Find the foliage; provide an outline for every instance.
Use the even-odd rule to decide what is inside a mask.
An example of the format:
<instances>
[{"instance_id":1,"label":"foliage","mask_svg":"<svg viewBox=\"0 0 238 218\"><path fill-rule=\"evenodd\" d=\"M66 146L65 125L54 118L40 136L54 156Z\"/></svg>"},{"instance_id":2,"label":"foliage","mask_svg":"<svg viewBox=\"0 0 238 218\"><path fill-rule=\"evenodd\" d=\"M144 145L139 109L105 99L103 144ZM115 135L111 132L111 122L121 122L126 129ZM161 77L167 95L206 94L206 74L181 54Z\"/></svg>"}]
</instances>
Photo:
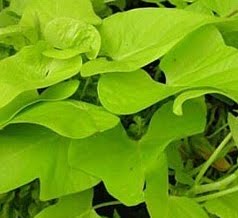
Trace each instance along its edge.
<instances>
[{"instance_id":1,"label":"foliage","mask_svg":"<svg viewBox=\"0 0 238 218\"><path fill-rule=\"evenodd\" d=\"M0 198L0 218L69 218L130 217L122 211L140 208L132 215L136 217L168 218L177 217L205 218L214 217L227 218L238 217L238 210L236 206L238 199L238 164L237 160L238 130L237 108L238 96L238 40L238 0L215 0L88 0L0 0ZM96 190L105 186L98 196ZM109 196L109 201L103 199L104 194Z\"/></svg>"}]
</instances>

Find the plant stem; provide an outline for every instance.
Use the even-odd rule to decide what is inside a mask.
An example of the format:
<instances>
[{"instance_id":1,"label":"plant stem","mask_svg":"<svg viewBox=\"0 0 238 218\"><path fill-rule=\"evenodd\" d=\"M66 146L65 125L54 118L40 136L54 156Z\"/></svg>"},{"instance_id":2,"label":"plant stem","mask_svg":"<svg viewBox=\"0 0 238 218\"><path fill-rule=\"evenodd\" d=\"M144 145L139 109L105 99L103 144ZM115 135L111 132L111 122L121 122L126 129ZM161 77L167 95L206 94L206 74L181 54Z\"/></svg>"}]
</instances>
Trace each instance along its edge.
<instances>
[{"instance_id":1,"label":"plant stem","mask_svg":"<svg viewBox=\"0 0 238 218\"><path fill-rule=\"evenodd\" d=\"M204 175L208 169L217 158L217 157L219 154L230 140L231 140L232 136L232 135L233 134L229 133L216 149L212 155L210 157L204 164L201 169L195 180L195 184L193 185L198 185L201 179Z\"/></svg>"},{"instance_id":2,"label":"plant stem","mask_svg":"<svg viewBox=\"0 0 238 218\"><path fill-rule=\"evenodd\" d=\"M104 207L112 206L116 205L120 205L123 204L119 201L113 201L109 202L105 202L94 206L93 209L96 210L101 208Z\"/></svg>"},{"instance_id":3,"label":"plant stem","mask_svg":"<svg viewBox=\"0 0 238 218\"><path fill-rule=\"evenodd\" d=\"M91 78L90 77L86 79L82 92L80 96L80 100L82 100L86 93L87 88L91 81Z\"/></svg>"},{"instance_id":4,"label":"plant stem","mask_svg":"<svg viewBox=\"0 0 238 218\"><path fill-rule=\"evenodd\" d=\"M207 136L208 139L212 138L217 135L217 134L223 130L227 127L228 127L228 124L225 124L222 126L213 133L211 135Z\"/></svg>"},{"instance_id":5,"label":"plant stem","mask_svg":"<svg viewBox=\"0 0 238 218\"><path fill-rule=\"evenodd\" d=\"M81 214L80 218L81 217L83 217L89 214L91 214L89 213L93 210L95 210L105 207L117 205L121 205L122 203L118 201L113 201L109 202L105 202L94 206L90 209Z\"/></svg>"},{"instance_id":6,"label":"plant stem","mask_svg":"<svg viewBox=\"0 0 238 218\"><path fill-rule=\"evenodd\" d=\"M203 202L209 200L215 199L235 192L238 192L238 186L235 186L235 187L222 191L216 193L203 196L194 198L195 201L199 202Z\"/></svg>"},{"instance_id":7,"label":"plant stem","mask_svg":"<svg viewBox=\"0 0 238 218\"><path fill-rule=\"evenodd\" d=\"M224 188L228 185L235 181L238 177L237 173L233 173L235 174L232 174L220 181L219 181L209 184L198 186L194 186L194 188L190 191L194 194L199 194L211 191L220 190Z\"/></svg>"}]
</instances>

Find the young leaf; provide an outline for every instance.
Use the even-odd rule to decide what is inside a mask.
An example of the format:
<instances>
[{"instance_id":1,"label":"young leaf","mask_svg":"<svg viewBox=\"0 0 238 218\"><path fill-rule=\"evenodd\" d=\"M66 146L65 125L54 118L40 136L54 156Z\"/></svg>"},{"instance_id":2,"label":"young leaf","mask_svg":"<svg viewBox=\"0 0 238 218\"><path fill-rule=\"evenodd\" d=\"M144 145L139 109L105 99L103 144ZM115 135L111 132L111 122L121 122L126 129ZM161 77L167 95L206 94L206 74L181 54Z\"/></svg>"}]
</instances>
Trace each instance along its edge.
<instances>
[{"instance_id":1,"label":"young leaf","mask_svg":"<svg viewBox=\"0 0 238 218\"><path fill-rule=\"evenodd\" d=\"M102 179L109 193L122 202L127 205L135 205L143 201L144 174L142 168L139 154L138 147L134 142L130 140L120 125L103 133L97 134L87 138L80 140L73 141L70 147L69 158L70 163L73 168L80 169L97 177Z\"/></svg>"},{"instance_id":2,"label":"young leaf","mask_svg":"<svg viewBox=\"0 0 238 218\"><path fill-rule=\"evenodd\" d=\"M20 24L23 26L31 27L35 28L38 27L41 35L44 30L46 25L51 21L56 18L62 17L66 17L76 19L91 24L100 24L101 21L99 17L94 13L91 2L90 0L77 0L79 1L71 0L66 1L64 0L30 0L26 7L23 14Z\"/></svg>"},{"instance_id":3,"label":"young leaf","mask_svg":"<svg viewBox=\"0 0 238 218\"><path fill-rule=\"evenodd\" d=\"M92 205L93 191L92 189L79 193L73 194L60 198L58 203L56 205L50 206L38 214L35 218L75 218L91 209Z\"/></svg>"},{"instance_id":4,"label":"young leaf","mask_svg":"<svg viewBox=\"0 0 238 218\"><path fill-rule=\"evenodd\" d=\"M92 187L100 181L97 178L90 176L82 171L71 168L68 163L68 152L69 146L72 142L70 139L64 138L44 128L37 126L24 124L26 125L11 125L0 132L0 139L1 143L0 150L0 178L1 182L0 187L0 193L4 193L12 190L39 178L41 187L40 190L40 200L47 200L57 198L69 194L82 191Z\"/></svg>"},{"instance_id":5,"label":"young leaf","mask_svg":"<svg viewBox=\"0 0 238 218\"><path fill-rule=\"evenodd\" d=\"M44 32L44 36L46 40L52 47L57 49L55 52L58 50L70 49L78 52L74 55L80 54L85 52L88 58L92 59L96 58L100 48L101 42L100 36L96 28L91 25L75 19L69 18L56 18L47 24Z\"/></svg>"},{"instance_id":6,"label":"young leaf","mask_svg":"<svg viewBox=\"0 0 238 218\"><path fill-rule=\"evenodd\" d=\"M105 19L99 29L102 40L100 55L104 57L88 62L82 67L82 76L88 76L100 73L133 71L159 58L167 52L188 34L200 27L210 22L214 22L214 17L205 16L181 10L174 10L162 8L149 8L145 9L138 9L116 14Z\"/></svg>"},{"instance_id":7,"label":"young leaf","mask_svg":"<svg viewBox=\"0 0 238 218\"><path fill-rule=\"evenodd\" d=\"M45 50L46 46L44 42L41 42L36 45L23 48L20 52L15 55L5 59L0 62L0 91L2 94L0 100L0 108L4 107L20 94L26 91L33 90L40 88L46 87L57 83L69 78L77 74L81 68L82 62L81 57L78 56L74 58L70 59L66 61L62 60L56 60L44 57L41 52Z\"/></svg>"},{"instance_id":8,"label":"young leaf","mask_svg":"<svg viewBox=\"0 0 238 218\"><path fill-rule=\"evenodd\" d=\"M61 135L66 137L79 139L90 136L98 132L102 132L106 130L110 129L117 125L119 121L118 117L115 116L107 112L102 108L88 103L72 100L66 101L44 102L39 103L27 108L21 112L8 123L28 123L37 124L48 128L56 132Z\"/></svg>"}]
</instances>

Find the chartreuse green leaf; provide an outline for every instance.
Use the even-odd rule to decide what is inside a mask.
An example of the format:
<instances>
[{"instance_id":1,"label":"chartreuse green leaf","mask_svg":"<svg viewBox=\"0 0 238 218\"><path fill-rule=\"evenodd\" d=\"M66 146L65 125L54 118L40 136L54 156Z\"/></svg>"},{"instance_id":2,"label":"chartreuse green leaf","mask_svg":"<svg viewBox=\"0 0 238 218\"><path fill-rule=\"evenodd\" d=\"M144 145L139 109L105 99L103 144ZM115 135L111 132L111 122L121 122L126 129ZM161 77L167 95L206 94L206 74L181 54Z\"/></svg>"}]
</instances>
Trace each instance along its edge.
<instances>
[{"instance_id":1,"label":"chartreuse green leaf","mask_svg":"<svg viewBox=\"0 0 238 218\"><path fill-rule=\"evenodd\" d=\"M129 205L135 205L143 201L143 188L146 175L146 170L151 168L154 169L152 164L157 160L171 141L187 136L200 133L204 130L206 121L206 112L204 102L200 99L194 99L184 104L184 116L176 116L172 110L173 102L170 102L162 106L153 117L147 133L138 143L130 140L120 125L115 128L87 138L73 141L70 147L69 156L69 160L70 164L73 168L80 169L101 179L104 183L109 193L124 204Z\"/></svg>"},{"instance_id":2,"label":"chartreuse green leaf","mask_svg":"<svg viewBox=\"0 0 238 218\"><path fill-rule=\"evenodd\" d=\"M201 2L209 8L214 11L221 16L232 16L233 14L238 12L238 1L236 0L228 0L224 1L218 0L200 0Z\"/></svg>"},{"instance_id":3,"label":"chartreuse green leaf","mask_svg":"<svg viewBox=\"0 0 238 218\"><path fill-rule=\"evenodd\" d=\"M9 12L9 8L7 9L5 9L0 12L0 28L2 28L8 26L17 24L19 22L19 18L15 16L14 16L10 13Z\"/></svg>"},{"instance_id":4,"label":"chartreuse green leaf","mask_svg":"<svg viewBox=\"0 0 238 218\"><path fill-rule=\"evenodd\" d=\"M190 90L189 93L183 93L175 103L175 112L181 115L181 105L187 99L204 94L213 93L223 94L237 102L238 96L237 88L238 80L236 70L238 65L236 60L238 56L237 49L229 47L225 45L221 35L215 27L211 26L207 26L198 30L191 34L166 55L161 64L161 68L166 72L167 85L163 85L155 82L141 70L131 72L127 74L117 73L103 75L99 82L98 91L100 99L104 107L111 112L119 114L128 114L137 112L155 103L179 92ZM190 52L190 45L193 45L193 53Z\"/></svg>"},{"instance_id":5,"label":"chartreuse green leaf","mask_svg":"<svg viewBox=\"0 0 238 218\"><path fill-rule=\"evenodd\" d=\"M185 218L183 217L190 218L209 218L209 217L202 207L193 200L185 197L180 197L170 196L169 201L169 209L168 218L176 217L179 218Z\"/></svg>"},{"instance_id":6,"label":"chartreuse green leaf","mask_svg":"<svg viewBox=\"0 0 238 218\"><path fill-rule=\"evenodd\" d=\"M169 170L170 169L174 170L175 174L175 177L176 181L182 184L188 185L192 186L194 183L194 181L191 175L189 174L184 165L184 162L181 156L180 147L181 149L181 140L168 144L170 145L166 148L166 152L168 161Z\"/></svg>"},{"instance_id":7,"label":"chartreuse green leaf","mask_svg":"<svg viewBox=\"0 0 238 218\"><path fill-rule=\"evenodd\" d=\"M205 89L209 88L213 93L212 89L221 92L225 95L235 100L238 99L237 79L238 80L236 71L238 64L236 60L238 56L238 50L234 48L225 45L221 35L215 27L211 26L207 26L195 32L189 36L182 42L167 54L161 63L161 67L165 72L168 84L174 86L185 86L193 88L201 89L201 88ZM190 49L192 45L193 51L191 54Z\"/></svg>"},{"instance_id":8,"label":"chartreuse green leaf","mask_svg":"<svg viewBox=\"0 0 238 218\"><path fill-rule=\"evenodd\" d=\"M51 59L43 56L41 52L45 50L46 46L44 42L41 42L36 45L23 48L20 52L15 55L5 59L0 62L0 90L1 94L0 103L0 108L4 107L20 94L24 92L53 85L66 79L70 78L78 73L81 67L82 62L80 56L66 60L68 61Z\"/></svg>"},{"instance_id":9,"label":"chartreuse green leaf","mask_svg":"<svg viewBox=\"0 0 238 218\"><path fill-rule=\"evenodd\" d=\"M238 118L231 114L229 114L228 119L229 127L230 127L233 138L234 139L236 144L238 145Z\"/></svg>"},{"instance_id":10,"label":"chartreuse green leaf","mask_svg":"<svg viewBox=\"0 0 238 218\"><path fill-rule=\"evenodd\" d=\"M69 194L82 191L92 187L99 182L99 180L79 170L71 168L68 163L68 152L69 146L72 142L72 140L60 136L44 128L37 126L24 124L26 125L12 125L5 128L4 130L0 131L0 140L1 144L0 149L0 172L1 170L0 179L1 180L0 187L0 193L4 193L12 190L39 178L40 182L40 200L46 200L56 198Z\"/></svg>"},{"instance_id":11,"label":"chartreuse green leaf","mask_svg":"<svg viewBox=\"0 0 238 218\"><path fill-rule=\"evenodd\" d=\"M182 218L186 217L191 218L208 218L208 216L201 206L195 202L191 199L183 197L168 196L168 167L166 157L163 153L151 166L147 171L145 197L146 204L150 214L151 218L163 217L164 218L170 218L175 217Z\"/></svg>"},{"instance_id":12,"label":"chartreuse green leaf","mask_svg":"<svg viewBox=\"0 0 238 218\"><path fill-rule=\"evenodd\" d=\"M58 84L52 86L43 91L39 96L36 91L28 91L23 93L18 96L12 101L4 107L0 109L0 126L3 126L9 121L18 113L25 108L29 106L38 102L45 101L56 101L63 100L69 97L75 93L79 85L79 81L75 80L68 80L70 81L65 81Z\"/></svg>"},{"instance_id":13,"label":"chartreuse green leaf","mask_svg":"<svg viewBox=\"0 0 238 218\"><path fill-rule=\"evenodd\" d=\"M44 33L45 40L53 47L53 49L44 51L43 54L49 57L52 57L65 59L73 57L78 54L86 53L87 57L91 59L95 59L100 49L101 41L99 33L96 28L91 25L76 19L71 18L67 18L57 18L48 23L45 28ZM66 53L65 51L66 48Z\"/></svg>"},{"instance_id":14,"label":"chartreuse green leaf","mask_svg":"<svg viewBox=\"0 0 238 218\"><path fill-rule=\"evenodd\" d=\"M173 109L174 113L178 115L182 115L183 114L183 110L182 107L184 103L185 102L190 99L196 98L204 95L209 93L210 94L214 93L215 94L224 94L221 91L212 89L203 89L199 90L198 89L194 90L189 90L180 94L175 100L174 102Z\"/></svg>"},{"instance_id":15,"label":"chartreuse green leaf","mask_svg":"<svg viewBox=\"0 0 238 218\"><path fill-rule=\"evenodd\" d=\"M188 34L200 27L210 22L214 22L215 18L211 16L206 16L199 14L176 9L156 8L149 8L145 9L138 9L116 14L105 19L99 29L102 40L102 44L100 54L102 57L85 63L82 69L82 76L88 76L100 73L133 71L159 58L167 52Z\"/></svg>"},{"instance_id":16,"label":"chartreuse green leaf","mask_svg":"<svg viewBox=\"0 0 238 218\"><path fill-rule=\"evenodd\" d=\"M183 98L182 102L177 101L175 111L181 114L181 103L195 94L195 97L201 94L216 93L222 94L234 100L238 100L237 77L236 69L238 66L237 61L238 53L237 49L225 45L221 35L215 27L211 26L207 26L200 29L191 34L187 37L166 55L163 59L160 66L166 75L167 84L163 85L155 82L148 76L146 76L144 71L140 70L134 72L106 74L100 79L98 89L100 100L105 108L113 113L122 114L128 114L137 112L155 103L180 92L192 89L201 91L191 91L190 94L183 94L180 99ZM191 47L193 47L193 53L189 52Z\"/></svg>"},{"instance_id":17,"label":"chartreuse green leaf","mask_svg":"<svg viewBox=\"0 0 238 218\"><path fill-rule=\"evenodd\" d=\"M133 72L121 73L114 73L106 74L102 75L99 81L98 86L98 92L100 100L103 106L108 110L114 113L119 114L131 114L137 112L150 106L157 102L170 96L184 89L181 87L172 87L156 82L143 70L138 70Z\"/></svg>"},{"instance_id":18,"label":"chartreuse green leaf","mask_svg":"<svg viewBox=\"0 0 238 218\"><path fill-rule=\"evenodd\" d=\"M237 193L233 193L222 197L207 201L204 204L204 206L209 212L210 213L219 217L220 218L238 218L238 211L237 207L238 201L238 195Z\"/></svg>"},{"instance_id":19,"label":"chartreuse green leaf","mask_svg":"<svg viewBox=\"0 0 238 218\"><path fill-rule=\"evenodd\" d=\"M16 49L14 50L19 50L25 46L26 46L28 42L26 37L24 35L25 28L18 25L10 25L8 26L7 26L0 28L0 43L13 46Z\"/></svg>"},{"instance_id":20,"label":"chartreuse green leaf","mask_svg":"<svg viewBox=\"0 0 238 218\"><path fill-rule=\"evenodd\" d=\"M213 15L213 14L212 10L207 7L200 1L195 1L195 2L187 6L185 9L186 10L198 13L209 15Z\"/></svg>"},{"instance_id":21,"label":"chartreuse green leaf","mask_svg":"<svg viewBox=\"0 0 238 218\"><path fill-rule=\"evenodd\" d=\"M48 23L54 19L61 17L67 17L79 20L91 24L100 24L101 21L99 17L94 13L91 2L90 0L77 0L79 1L71 0L66 1L64 0L29 0L24 11L21 22L20 22L22 26L34 27L38 26L40 33L43 33L44 29Z\"/></svg>"},{"instance_id":22,"label":"chartreuse green leaf","mask_svg":"<svg viewBox=\"0 0 238 218\"><path fill-rule=\"evenodd\" d=\"M32 0L11 0L10 3L10 11L12 11L19 15L22 15L26 7Z\"/></svg>"},{"instance_id":23,"label":"chartreuse green leaf","mask_svg":"<svg viewBox=\"0 0 238 218\"><path fill-rule=\"evenodd\" d=\"M101 107L97 106L87 103L74 100L68 100L66 101L43 102L33 105L27 108L18 114L10 121L7 123L28 123L37 124L48 128L63 136L77 139L87 137L95 133L102 132L111 128L117 125L119 121L119 118L111 114L106 111Z\"/></svg>"},{"instance_id":24,"label":"chartreuse green leaf","mask_svg":"<svg viewBox=\"0 0 238 218\"><path fill-rule=\"evenodd\" d=\"M164 153L148 167L146 171L146 180L145 199L146 205L149 212L151 218L163 217L164 218L168 217L169 201L168 187L169 183L168 178L168 165L166 156Z\"/></svg>"},{"instance_id":25,"label":"chartreuse green leaf","mask_svg":"<svg viewBox=\"0 0 238 218\"><path fill-rule=\"evenodd\" d=\"M69 81L64 81L55 85L51 86L42 92L39 96L39 100L42 101L56 101L63 100L68 98L76 92L79 86L80 82L77 80L67 80Z\"/></svg>"},{"instance_id":26,"label":"chartreuse green leaf","mask_svg":"<svg viewBox=\"0 0 238 218\"><path fill-rule=\"evenodd\" d=\"M140 143L141 157L143 162L143 166L147 166L154 162L171 142L182 138L200 133L204 131L206 124L206 107L203 98L199 98L188 101L184 104L184 111L183 116L178 116L173 113L173 102L171 101L163 106L154 114L150 123L149 128L145 136L141 139Z\"/></svg>"},{"instance_id":27,"label":"chartreuse green leaf","mask_svg":"<svg viewBox=\"0 0 238 218\"><path fill-rule=\"evenodd\" d=\"M107 218L103 216L104 217L99 216L96 212L95 209L94 211L92 207L91 209L87 211L79 216L75 217L78 218L89 218L87 217L94 218Z\"/></svg>"},{"instance_id":28,"label":"chartreuse green leaf","mask_svg":"<svg viewBox=\"0 0 238 218\"><path fill-rule=\"evenodd\" d=\"M69 154L69 162L73 168L80 169L103 180L104 183L109 193L127 205L135 205L143 201L144 174L142 168L139 154L138 145L129 139L121 125L118 125L117 127L102 133L80 140L73 141L70 147Z\"/></svg>"},{"instance_id":29,"label":"chartreuse green leaf","mask_svg":"<svg viewBox=\"0 0 238 218\"><path fill-rule=\"evenodd\" d=\"M35 218L75 218L91 209L92 205L93 191L92 189L79 193L73 194L60 198L58 203L56 205L50 206L38 214ZM88 218L92 218L89 215Z\"/></svg>"}]
</instances>

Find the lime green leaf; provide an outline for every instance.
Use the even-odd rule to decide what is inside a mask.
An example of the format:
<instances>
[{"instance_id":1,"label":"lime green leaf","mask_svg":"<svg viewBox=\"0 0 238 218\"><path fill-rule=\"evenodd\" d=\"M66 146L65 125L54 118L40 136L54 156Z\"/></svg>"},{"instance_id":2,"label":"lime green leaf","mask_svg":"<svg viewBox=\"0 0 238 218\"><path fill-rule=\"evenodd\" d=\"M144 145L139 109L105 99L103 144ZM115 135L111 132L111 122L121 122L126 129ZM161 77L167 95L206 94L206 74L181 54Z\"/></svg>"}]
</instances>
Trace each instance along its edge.
<instances>
[{"instance_id":1,"label":"lime green leaf","mask_svg":"<svg viewBox=\"0 0 238 218\"><path fill-rule=\"evenodd\" d=\"M168 183L168 166L166 156L165 154L162 154L151 166L147 168L146 175L146 182L145 197L145 201L150 214L150 217L153 218L162 217L166 218L168 215L168 206L169 201L168 188L169 181Z\"/></svg>"},{"instance_id":2,"label":"lime green leaf","mask_svg":"<svg viewBox=\"0 0 238 218\"><path fill-rule=\"evenodd\" d=\"M45 101L56 101L63 100L69 97L74 94L77 89L79 85L79 81L75 80L69 80L71 81L62 82L58 84L52 86L43 91L39 96L36 91L31 91L25 92L16 97L16 98L7 105L4 107L0 109L0 126L3 126L22 110L27 107L38 102Z\"/></svg>"},{"instance_id":3,"label":"lime green leaf","mask_svg":"<svg viewBox=\"0 0 238 218\"><path fill-rule=\"evenodd\" d=\"M203 89L199 90L195 89L197 90L189 90L185 92L184 92L177 97L174 102L173 109L174 113L179 116L183 114L183 110L182 107L184 103L185 102L190 99L196 98L202 96L206 94L210 94L214 93L219 94L224 94L220 91L211 89Z\"/></svg>"},{"instance_id":4,"label":"lime green leaf","mask_svg":"<svg viewBox=\"0 0 238 218\"><path fill-rule=\"evenodd\" d=\"M14 47L16 50L20 50L22 48L27 45L27 40L25 36L24 37L25 28L22 27L18 25L11 25L0 28L0 42L4 44L14 46Z\"/></svg>"},{"instance_id":5,"label":"lime green leaf","mask_svg":"<svg viewBox=\"0 0 238 218\"><path fill-rule=\"evenodd\" d=\"M226 1L220 0L201 0L201 2L209 8L214 11L221 16L228 16L235 12L238 12L238 1L236 0L224 0Z\"/></svg>"},{"instance_id":6,"label":"lime green leaf","mask_svg":"<svg viewBox=\"0 0 238 218\"><path fill-rule=\"evenodd\" d=\"M105 19L99 29L102 40L102 45L100 55L107 58L101 58L88 62L83 66L82 73L83 76L88 76L100 73L133 71L159 58L167 52L189 33L202 26L210 22L214 21L215 18L181 10L160 8L149 8L145 9L138 9L116 14Z\"/></svg>"},{"instance_id":7,"label":"lime green leaf","mask_svg":"<svg viewBox=\"0 0 238 218\"><path fill-rule=\"evenodd\" d=\"M181 141L176 141L174 142L169 144L169 145L166 149L167 158L168 160L168 164L169 168L175 171L175 177L176 181L182 184L188 185L192 186L194 183L194 181L191 175L187 172L185 167L184 166L184 162L181 156L180 147L181 149Z\"/></svg>"},{"instance_id":8,"label":"lime green leaf","mask_svg":"<svg viewBox=\"0 0 238 218\"><path fill-rule=\"evenodd\" d=\"M227 47L224 43L221 35L216 28L212 26L208 26L200 29L191 34L168 53L162 61L161 68L165 71L166 75L167 84L163 85L155 82L142 70L138 70L134 72L124 73L116 73L103 75L99 82L98 90L100 101L106 109L114 113L121 114L128 114L137 112L149 106L170 96L186 90L193 89L187 93L182 94L176 101L174 110L177 114L181 114L181 108L183 101L203 94L214 93L222 94L234 100L238 100L238 95L236 69L238 67L236 59L238 57L238 53L235 48ZM193 48L193 53L190 52L191 45Z\"/></svg>"},{"instance_id":9,"label":"lime green leaf","mask_svg":"<svg viewBox=\"0 0 238 218\"><path fill-rule=\"evenodd\" d=\"M237 193L233 193L216 199L210 200L204 203L204 206L210 213L215 215L219 217L220 218L238 218L238 211L237 207L238 201L238 197Z\"/></svg>"},{"instance_id":10,"label":"lime green leaf","mask_svg":"<svg viewBox=\"0 0 238 218\"><path fill-rule=\"evenodd\" d=\"M169 209L168 218L174 217L179 218L185 218L183 217L190 218L209 218L209 217L206 212L202 209L202 207L191 199L184 197L172 197L172 195L169 199Z\"/></svg>"},{"instance_id":11,"label":"lime green leaf","mask_svg":"<svg viewBox=\"0 0 238 218\"><path fill-rule=\"evenodd\" d=\"M24 48L18 53L14 56L5 59L0 62L0 91L2 94L0 98L0 108L4 107L20 94L26 91L33 90L40 88L46 87L52 85L69 78L77 74L81 67L82 62L79 56L66 61L62 60L57 60L44 57L41 53L46 48L45 43L42 42L34 46L29 46Z\"/></svg>"},{"instance_id":12,"label":"lime green leaf","mask_svg":"<svg viewBox=\"0 0 238 218\"><path fill-rule=\"evenodd\" d=\"M230 127L233 138L238 146L238 118L234 116L231 114L229 114L228 119L229 127Z\"/></svg>"},{"instance_id":13,"label":"lime green leaf","mask_svg":"<svg viewBox=\"0 0 238 218\"><path fill-rule=\"evenodd\" d=\"M213 14L212 10L208 8L200 1L197 1L192 4L186 7L185 10L186 10L198 13L209 15L213 15Z\"/></svg>"},{"instance_id":14,"label":"lime green leaf","mask_svg":"<svg viewBox=\"0 0 238 218\"><path fill-rule=\"evenodd\" d=\"M94 10L96 13L97 14L101 17L103 18L108 16L112 14L112 11L110 7L106 4L104 0L91 0Z\"/></svg>"},{"instance_id":15,"label":"lime green leaf","mask_svg":"<svg viewBox=\"0 0 238 218\"><path fill-rule=\"evenodd\" d=\"M202 132L204 130L206 122L206 109L202 99L195 99L184 103L184 116L177 116L173 113L172 108L173 103L170 102L157 111L153 117L147 133L137 145L132 141L130 141L128 137L122 130L120 126L100 134L91 136L91 137L80 140L74 141L70 147L69 158L72 167L80 169L99 178L104 182L109 193L122 202L127 205L134 205L140 203L142 200L142 194L144 179L144 170L151 166L157 159L171 141ZM120 160L123 156L123 162ZM142 166L140 163L142 157ZM105 166L107 166L107 170L105 170ZM113 170L114 174L110 174Z\"/></svg>"},{"instance_id":16,"label":"lime green leaf","mask_svg":"<svg viewBox=\"0 0 238 218\"><path fill-rule=\"evenodd\" d=\"M87 56L91 59L96 58L100 48L101 42L100 36L96 28L91 25L75 19L69 18L56 18L47 24L44 33L45 38L48 43L53 47L60 50L69 49L76 50L77 52L75 55L82 53L86 53Z\"/></svg>"},{"instance_id":17,"label":"lime green leaf","mask_svg":"<svg viewBox=\"0 0 238 218\"><path fill-rule=\"evenodd\" d=\"M176 197L168 195L168 167L166 157L163 153L147 170L145 197L147 207L149 211L151 217L154 218L160 217L167 218L175 217L182 218L186 217L191 218L208 218L208 216L202 208L196 203L191 199L183 197Z\"/></svg>"},{"instance_id":18,"label":"lime green leaf","mask_svg":"<svg viewBox=\"0 0 238 218\"><path fill-rule=\"evenodd\" d=\"M150 106L161 100L166 98L178 92L184 88L178 87L170 87L160 83L153 81L149 75L143 70L137 70L137 71L125 73L114 73L106 74L102 75L99 81L98 88L98 92L100 100L103 106L108 110L114 113L119 114L131 114L137 112Z\"/></svg>"},{"instance_id":19,"label":"lime green leaf","mask_svg":"<svg viewBox=\"0 0 238 218\"><path fill-rule=\"evenodd\" d=\"M53 199L68 194L82 191L92 187L98 183L98 179L88 175L82 171L71 168L68 164L68 152L69 146L72 142L72 140L59 136L52 132L46 129L31 125L11 125L0 132L0 139L1 143L0 150L0 178L1 182L0 187L0 193L4 193L19 187L32 181L39 178L41 186L40 191L40 198L43 200Z\"/></svg>"},{"instance_id":20,"label":"lime green leaf","mask_svg":"<svg viewBox=\"0 0 238 218\"><path fill-rule=\"evenodd\" d=\"M64 60L65 59L69 59L74 57L80 54L81 52L82 54L82 50L81 49L73 48L61 50L54 48L50 48L42 52L43 55L47 57L56 59L60 59Z\"/></svg>"},{"instance_id":21,"label":"lime green leaf","mask_svg":"<svg viewBox=\"0 0 238 218\"><path fill-rule=\"evenodd\" d=\"M70 195L60 198L58 203L56 205L50 206L38 214L35 218L74 218L78 217L78 215L82 214L91 209L92 205L93 192L92 189L86 191Z\"/></svg>"},{"instance_id":22,"label":"lime green leaf","mask_svg":"<svg viewBox=\"0 0 238 218\"><path fill-rule=\"evenodd\" d=\"M116 127L116 128L81 140L73 141L69 153L69 160L72 167L80 169L101 179L102 179L109 193L122 202L127 205L135 205L143 201L143 197L144 175L140 161L139 151L137 145L132 141L128 139L128 137L120 125Z\"/></svg>"},{"instance_id":23,"label":"lime green leaf","mask_svg":"<svg viewBox=\"0 0 238 218\"><path fill-rule=\"evenodd\" d=\"M56 101L63 100L68 98L76 92L79 86L79 81L77 80L67 80L69 81L65 81L52 86L51 86L42 92L40 96L41 101Z\"/></svg>"},{"instance_id":24,"label":"lime green leaf","mask_svg":"<svg viewBox=\"0 0 238 218\"><path fill-rule=\"evenodd\" d=\"M79 216L75 217L78 218L100 218L102 217L98 215L95 211L95 210L92 209L88 211Z\"/></svg>"},{"instance_id":25,"label":"lime green leaf","mask_svg":"<svg viewBox=\"0 0 238 218\"><path fill-rule=\"evenodd\" d=\"M140 143L141 155L143 163L143 166L146 166L157 159L164 150L169 144L170 142L189 136L203 132L206 124L206 107L203 99L199 98L200 99L194 99L189 101L184 104L184 111L183 116L178 116L173 113L173 102L170 102L164 105L154 114L150 123L149 128L145 136L141 139Z\"/></svg>"},{"instance_id":26,"label":"lime green leaf","mask_svg":"<svg viewBox=\"0 0 238 218\"><path fill-rule=\"evenodd\" d=\"M170 3L174 5L178 8L183 8L187 6L187 5L186 1L182 0L168 0Z\"/></svg>"},{"instance_id":27,"label":"lime green leaf","mask_svg":"<svg viewBox=\"0 0 238 218\"><path fill-rule=\"evenodd\" d=\"M76 19L91 24L100 24L101 21L99 17L97 17L93 10L92 5L90 0L77 0L79 1L71 0L66 1L64 0L30 0L26 7L21 20L21 25L31 27L37 27L38 24L40 29L39 28L40 33L43 33L45 26L51 21L56 18L61 17L67 17Z\"/></svg>"},{"instance_id":28,"label":"lime green leaf","mask_svg":"<svg viewBox=\"0 0 238 218\"><path fill-rule=\"evenodd\" d=\"M17 17L13 16L9 13L9 9L5 9L1 11L0 16L0 26L1 28L4 27L17 24L19 21L19 19Z\"/></svg>"},{"instance_id":29,"label":"lime green leaf","mask_svg":"<svg viewBox=\"0 0 238 218\"><path fill-rule=\"evenodd\" d=\"M119 120L117 117L111 114L106 111L101 107L93 105L88 103L72 100L64 101L46 102L38 103L32 106L27 108L21 112L14 118L8 123L28 123L37 124L48 128L54 131L63 136L71 138L78 138L76 139L87 137L98 132L102 132L111 128L112 128L118 124Z\"/></svg>"},{"instance_id":30,"label":"lime green leaf","mask_svg":"<svg viewBox=\"0 0 238 218\"><path fill-rule=\"evenodd\" d=\"M209 26L200 29L189 36L166 55L161 63L161 67L165 72L168 84L168 85L173 86L190 87L188 88L211 90L210 93L216 92L220 93L234 100L238 100L237 78L237 71L238 65L236 60L238 56L238 51L234 48L226 46L224 43L221 35L215 27ZM193 52L191 54L191 47L193 48Z\"/></svg>"},{"instance_id":31,"label":"lime green leaf","mask_svg":"<svg viewBox=\"0 0 238 218\"><path fill-rule=\"evenodd\" d=\"M26 7L32 0L11 0L10 5L10 11L12 11L19 15L22 15Z\"/></svg>"},{"instance_id":32,"label":"lime green leaf","mask_svg":"<svg viewBox=\"0 0 238 218\"><path fill-rule=\"evenodd\" d=\"M28 92L24 92L19 95L12 101L8 104L0 109L0 125L1 127L9 121L22 109L26 106L38 100L39 96L37 92L38 91L26 91Z\"/></svg>"}]
</instances>

